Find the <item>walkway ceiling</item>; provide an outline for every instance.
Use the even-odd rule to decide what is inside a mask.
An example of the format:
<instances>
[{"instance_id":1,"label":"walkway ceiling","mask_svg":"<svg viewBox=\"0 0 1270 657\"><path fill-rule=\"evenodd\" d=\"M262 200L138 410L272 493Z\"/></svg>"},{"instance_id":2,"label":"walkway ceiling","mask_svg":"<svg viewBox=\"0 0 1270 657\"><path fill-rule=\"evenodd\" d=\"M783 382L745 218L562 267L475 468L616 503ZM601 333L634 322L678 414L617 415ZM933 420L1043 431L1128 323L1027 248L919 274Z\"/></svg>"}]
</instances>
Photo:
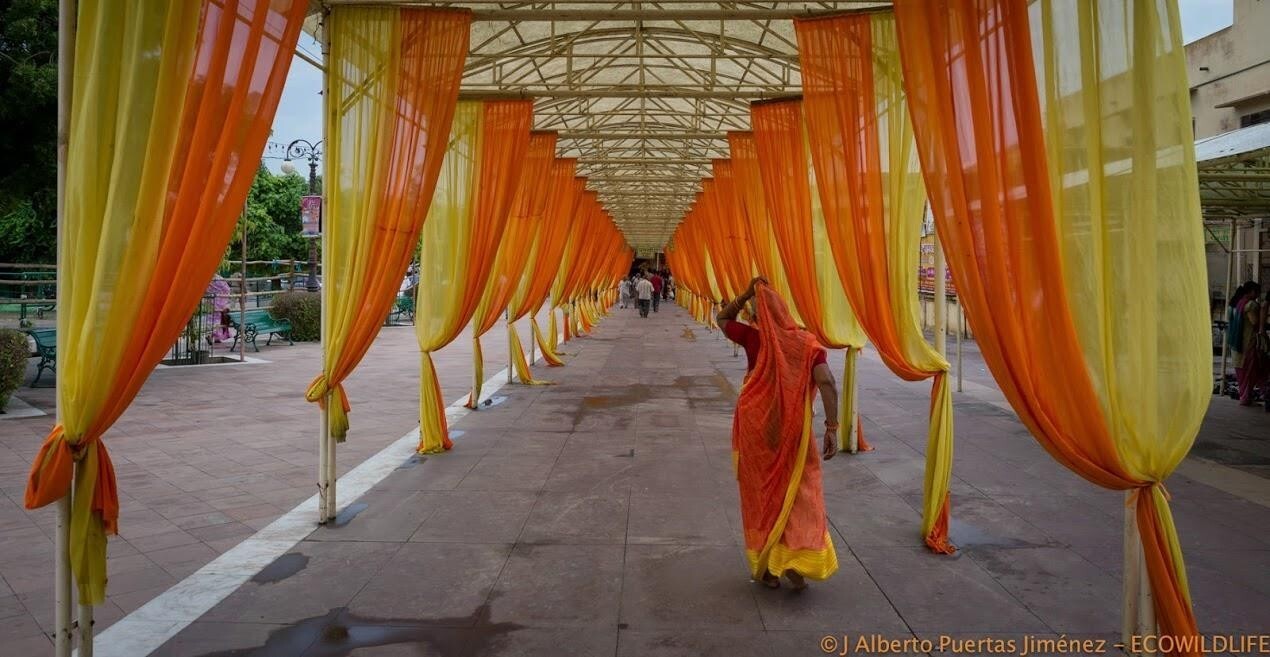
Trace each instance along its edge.
<instances>
[{"instance_id":1,"label":"walkway ceiling","mask_svg":"<svg viewBox=\"0 0 1270 657\"><path fill-rule=\"evenodd\" d=\"M1201 139L1195 145L1202 211L1206 221L1228 222L1233 219L1242 220L1249 224L1251 219L1270 219L1270 124L1260 124Z\"/></svg>"},{"instance_id":2,"label":"walkway ceiling","mask_svg":"<svg viewBox=\"0 0 1270 657\"><path fill-rule=\"evenodd\" d=\"M802 93L792 17L838 13L890 3L852 0L813 2L612 2L580 0L565 2L429 2L366 0L326 0L326 5L462 6L474 10L470 52L462 88L462 98L535 97L535 128L560 132L558 155L578 158L580 175L586 175L631 245L646 255L664 246L700 189L700 179L710 176L710 158L728 157L726 131L749 129L749 101Z\"/></svg>"}]
</instances>

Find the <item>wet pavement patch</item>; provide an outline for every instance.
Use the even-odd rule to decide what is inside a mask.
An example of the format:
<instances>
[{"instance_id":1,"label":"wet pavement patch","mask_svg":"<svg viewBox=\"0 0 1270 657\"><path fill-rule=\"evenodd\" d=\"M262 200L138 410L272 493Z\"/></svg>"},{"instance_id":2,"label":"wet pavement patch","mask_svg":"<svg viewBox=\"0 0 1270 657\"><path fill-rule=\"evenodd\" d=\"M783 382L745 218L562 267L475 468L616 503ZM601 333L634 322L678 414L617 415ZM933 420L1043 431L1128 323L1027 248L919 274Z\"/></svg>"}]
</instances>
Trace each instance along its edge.
<instances>
[{"instance_id":1,"label":"wet pavement patch","mask_svg":"<svg viewBox=\"0 0 1270 657\"><path fill-rule=\"evenodd\" d=\"M365 617L350 613L343 607L333 608L324 615L311 617L272 632L261 646L205 653L199 657L277 657L303 654L307 657L347 657L355 650L400 644L419 644L421 654L451 657L479 654L497 637L523 628L515 623L490 623L491 612L489 603L485 603L467 616L432 619L423 623L416 619ZM475 628L475 631L463 631L458 628Z\"/></svg>"},{"instance_id":2,"label":"wet pavement patch","mask_svg":"<svg viewBox=\"0 0 1270 657\"><path fill-rule=\"evenodd\" d=\"M305 569L309 562L309 556L301 553L287 553L276 559L253 576L250 581L257 584L272 584L286 579Z\"/></svg>"},{"instance_id":3,"label":"wet pavement patch","mask_svg":"<svg viewBox=\"0 0 1270 657\"><path fill-rule=\"evenodd\" d=\"M427 461L427 457L420 454L415 454L405 460L402 464L398 466L398 470L413 468L414 466Z\"/></svg>"},{"instance_id":4,"label":"wet pavement patch","mask_svg":"<svg viewBox=\"0 0 1270 657\"><path fill-rule=\"evenodd\" d=\"M341 528L345 526L355 517L369 507L368 503L352 503L342 511L338 513L336 517L326 525L329 528Z\"/></svg>"},{"instance_id":5,"label":"wet pavement patch","mask_svg":"<svg viewBox=\"0 0 1270 657\"><path fill-rule=\"evenodd\" d=\"M972 549L976 547L1009 548L1047 547L1053 545L1052 543L1037 543L1007 536L993 534L978 526L951 517L949 527L949 539L957 548Z\"/></svg>"},{"instance_id":6,"label":"wet pavement patch","mask_svg":"<svg viewBox=\"0 0 1270 657\"><path fill-rule=\"evenodd\" d=\"M954 410L971 415L981 415L1003 417L1011 417L1012 414L997 406L991 403L975 401L956 401L954 404Z\"/></svg>"}]
</instances>

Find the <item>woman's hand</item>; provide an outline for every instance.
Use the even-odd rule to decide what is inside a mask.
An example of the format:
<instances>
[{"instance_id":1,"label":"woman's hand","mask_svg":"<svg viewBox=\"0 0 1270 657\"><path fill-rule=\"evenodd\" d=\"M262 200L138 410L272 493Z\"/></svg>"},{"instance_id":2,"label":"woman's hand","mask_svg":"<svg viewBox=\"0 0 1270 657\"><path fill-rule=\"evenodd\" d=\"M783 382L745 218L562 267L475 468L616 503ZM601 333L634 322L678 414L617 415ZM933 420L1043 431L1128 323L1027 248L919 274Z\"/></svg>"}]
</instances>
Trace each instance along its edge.
<instances>
[{"instance_id":1,"label":"woman's hand","mask_svg":"<svg viewBox=\"0 0 1270 657\"><path fill-rule=\"evenodd\" d=\"M746 294L751 297L755 295L757 286L760 284L768 284L768 280L761 276L757 276L751 280L747 289Z\"/></svg>"},{"instance_id":2,"label":"woman's hand","mask_svg":"<svg viewBox=\"0 0 1270 657\"><path fill-rule=\"evenodd\" d=\"M827 427L824 436L824 442L823 457L826 461L832 459L838 451L838 430Z\"/></svg>"}]
</instances>

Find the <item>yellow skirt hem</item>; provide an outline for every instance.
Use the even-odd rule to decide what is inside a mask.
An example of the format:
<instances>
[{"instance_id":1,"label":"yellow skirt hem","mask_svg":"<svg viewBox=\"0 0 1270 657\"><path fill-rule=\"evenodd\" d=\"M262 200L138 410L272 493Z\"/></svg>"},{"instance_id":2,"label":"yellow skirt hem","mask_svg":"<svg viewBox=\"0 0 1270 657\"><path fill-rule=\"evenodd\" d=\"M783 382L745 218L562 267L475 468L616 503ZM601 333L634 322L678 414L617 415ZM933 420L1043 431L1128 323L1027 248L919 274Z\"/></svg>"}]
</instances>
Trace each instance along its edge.
<instances>
[{"instance_id":1,"label":"yellow skirt hem","mask_svg":"<svg viewBox=\"0 0 1270 657\"><path fill-rule=\"evenodd\" d=\"M838 562L832 540L827 532L825 538L825 548L818 550L793 550L778 542L773 546L767 560L766 571L780 577L788 570L792 570L811 580L820 581L826 580L838 570ZM746 555L751 574L760 572L759 555L757 551L746 549Z\"/></svg>"}]
</instances>

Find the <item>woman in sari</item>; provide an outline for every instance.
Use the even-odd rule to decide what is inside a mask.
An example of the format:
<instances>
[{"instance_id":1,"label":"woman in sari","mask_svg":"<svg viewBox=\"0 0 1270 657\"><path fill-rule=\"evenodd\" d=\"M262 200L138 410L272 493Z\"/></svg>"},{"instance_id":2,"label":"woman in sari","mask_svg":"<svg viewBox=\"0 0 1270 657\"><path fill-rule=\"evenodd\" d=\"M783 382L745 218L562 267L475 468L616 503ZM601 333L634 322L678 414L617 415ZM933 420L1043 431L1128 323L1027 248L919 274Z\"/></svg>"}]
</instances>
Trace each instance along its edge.
<instances>
[{"instance_id":1,"label":"woman in sari","mask_svg":"<svg viewBox=\"0 0 1270 657\"><path fill-rule=\"evenodd\" d=\"M795 590L806 588L806 579L825 580L836 571L838 565L825 514L820 460L832 458L837 450L837 391L833 376L825 361L825 350L811 334L797 326L780 296L761 278L753 279L747 291L722 309L716 319L725 336L744 347L749 368L738 399L732 434L734 463L739 483L746 555L752 578L771 588L779 588L781 575L787 578ZM823 451L816 448L813 431L813 402L819 390L826 415ZM737 315L751 299L756 300L753 327L736 321Z\"/></svg>"},{"instance_id":2,"label":"woman in sari","mask_svg":"<svg viewBox=\"0 0 1270 657\"><path fill-rule=\"evenodd\" d=\"M1262 383L1265 375L1265 367L1257 347L1257 338L1264 323L1260 298L1261 286L1256 281L1249 281L1239 287L1232 299L1230 318L1228 325L1228 343L1232 349L1239 394L1239 401L1242 406L1252 405L1254 389Z\"/></svg>"}]
</instances>

